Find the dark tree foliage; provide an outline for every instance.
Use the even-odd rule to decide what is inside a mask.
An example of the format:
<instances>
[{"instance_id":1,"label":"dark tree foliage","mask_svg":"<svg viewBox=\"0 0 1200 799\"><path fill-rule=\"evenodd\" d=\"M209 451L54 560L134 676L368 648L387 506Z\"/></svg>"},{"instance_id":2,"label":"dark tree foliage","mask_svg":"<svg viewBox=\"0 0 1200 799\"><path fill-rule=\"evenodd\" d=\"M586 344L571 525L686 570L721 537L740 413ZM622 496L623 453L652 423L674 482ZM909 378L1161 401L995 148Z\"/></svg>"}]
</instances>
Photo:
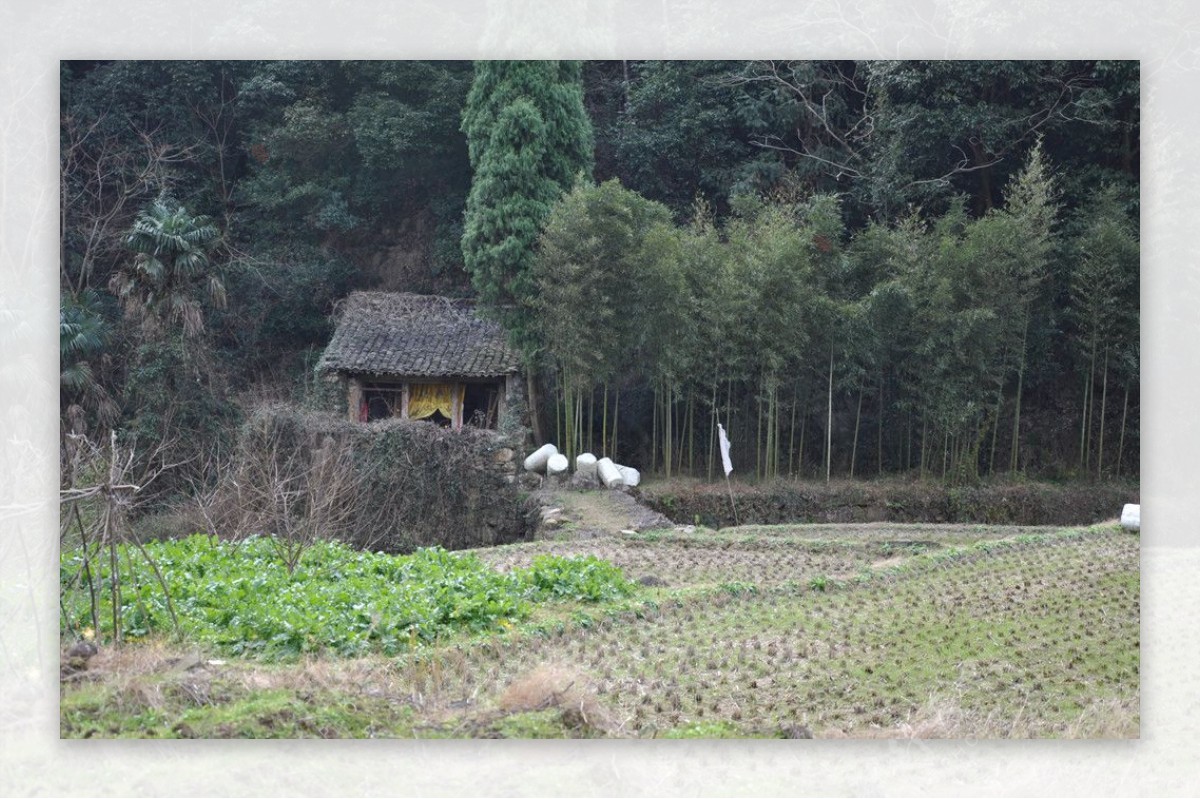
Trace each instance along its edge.
<instances>
[{"instance_id":1,"label":"dark tree foliage","mask_svg":"<svg viewBox=\"0 0 1200 799\"><path fill-rule=\"evenodd\" d=\"M210 216L224 235L210 258L223 268L233 303L206 311L223 362L246 373L293 351L324 343L332 303L353 287L388 278L375 253L397 250L409 260L420 258L429 285L460 286L462 210L470 180L465 141L458 123L472 72L467 62L96 61L63 63L62 72L62 284L71 297L87 289L104 290L127 261L123 238L140 212L165 190L194 213ZM116 323L110 303L106 321ZM125 339L111 336L110 349Z\"/></svg>"},{"instance_id":2,"label":"dark tree foliage","mask_svg":"<svg viewBox=\"0 0 1200 799\"><path fill-rule=\"evenodd\" d=\"M622 72L624 93L621 110L600 139L612 146L611 176L619 177L623 184L673 209L682 219L699 196L707 200L721 216L727 213L731 194L759 191L774 184L784 173L784 161L777 154L754 145L754 139L790 125L793 108L776 100L774 89L741 83L745 62L712 61L646 61L629 63Z\"/></svg>"},{"instance_id":3,"label":"dark tree foliage","mask_svg":"<svg viewBox=\"0 0 1200 799\"><path fill-rule=\"evenodd\" d=\"M496 311L516 341L526 349L531 345L535 290L531 272L536 240L553 203L581 176L590 177L592 165L592 130L583 106L580 63L497 61L479 62L463 114L462 130L467 134L468 150L474 174L466 208L463 249L465 263L482 303Z\"/></svg>"},{"instance_id":4,"label":"dark tree foliage","mask_svg":"<svg viewBox=\"0 0 1200 799\"><path fill-rule=\"evenodd\" d=\"M105 386L101 376L102 365L112 334L111 325L106 321L100 293L88 288L77 296L63 294L60 301L60 407L70 425L63 428L80 433L85 431L87 414L108 425L116 420L119 410Z\"/></svg>"},{"instance_id":5,"label":"dark tree foliage","mask_svg":"<svg viewBox=\"0 0 1200 799\"><path fill-rule=\"evenodd\" d=\"M228 231L233 211L234 185L243 175L244 162L235 99L237 85L252 68L251 62L96 62L64 63L60 136L60 256L63 287L72 293L105 286L124 260L123 239L138 212L166 190L193 213L211 216Z\"/></svg>"},{"instance_id":6,"label":"dark tree foliage","mask_svg":"<svg viewBox=\"0 0 1200 799\"><path fill-rule=\"evenodd\" d=\"M494 309L526 351L570 351L573 407L595 410L596 436L654 468L711 473L715 419L722 418L760 475L918 472L960 478L1024 471L1099 476L1136 472L1139 366L1137 297L1140 77L1134 61L606 61L578 62L264 61L80 61L61 64L60 348L63 430L136 429L143 438L183 430L191 441L214 440L233 412L228 398L258 385L300 387L315 352L327 342L334 304L355 287L475 295ZM589 348L589 323L553 317L530 272L551 213L558 219L543 256L557 264L555 287L581 316L593 310L620 328L621 346ZM161 248L177 214L211 219L192 232L195 250ZM565 375L547 373L543 419ZM127 244L138 223L146 228L140 258ZM177 204L159 214L154 202L168 196ZM640 243L622 252L623 229Z\"/></svg>"},{"instance_id":7,"label":"dark tree foliage","mask_svg":"<svg viewBox=\"0 0 1200 799\"><path fill-rule=\"evenodd\" d=\"M621 165L617 138L615 134L616 125L627 107L632 70L636 62L628 61L585 61L582 68L585 109L594 129L594 175L599 182L618 177Z\"/></svg>"},{"instance_id":8,"label":"dark tree foliage","mask_svg":"<svg viewBox=\"0 0 1200 799\"><path fill-rule=\"evenodd\" d=\"M350 236L349 241L379 239L403 217L429 214L434 229L431 268L442 270L461 264L456 240L461 233L461 210L470 181L464 138L458 129L459 115L470 80L470 64L463 62L271 62L242 86L243 103L255 109L248 149L252 164L245 186L248 219L257 230L265 228L278 243L301 231L309 244L330 244Z\"/></svg>"},{"instance_id":9,"label":"dark tree foliage","mask_svg":"<svg viewBox=\"0 0 1200 799\"><path fill-rule=\"evenodd\" d=\"M1003 185L1020 167L1034 142L1041 136L1049 159L1063 168L1063 203L1073 209L1103 183L1136 183L1139 128L1138 65L1130 61L695 61L687 62L602 62L588 67L589 106L598 129L598 177L618 176L628 188L669 205L681 219L698 193L706 197L723 218L731 195L786 185L843 195L847 223L857 229L869 220L888 221L914 205L941 214L955 195L966 194L975 216L1000 204Z\"/></svg>"},{"instance_id":10,"label":"dark tree foliage","mask_svg":"<svg viewBox=\"0 0 1200 799\"><path fill-rule=\"evenodd\" d=\"M755 62L746 67L745 81L773 86L800 106L795 128L771 130L758 144L787 154L802 175L834 181L851 196L858 216L888 220L914 204L940 213L957 194L969 195L976 216L999 204L1005 182L1018 171L1035 142L1043 139L1048 157L1072 176L1063 198L1067 207L1075 207L1106 178L1136 179L1136 152L1138 136L1137 62L1039 61L864 61L856 62Z\"/></svg>"}]
</instances>

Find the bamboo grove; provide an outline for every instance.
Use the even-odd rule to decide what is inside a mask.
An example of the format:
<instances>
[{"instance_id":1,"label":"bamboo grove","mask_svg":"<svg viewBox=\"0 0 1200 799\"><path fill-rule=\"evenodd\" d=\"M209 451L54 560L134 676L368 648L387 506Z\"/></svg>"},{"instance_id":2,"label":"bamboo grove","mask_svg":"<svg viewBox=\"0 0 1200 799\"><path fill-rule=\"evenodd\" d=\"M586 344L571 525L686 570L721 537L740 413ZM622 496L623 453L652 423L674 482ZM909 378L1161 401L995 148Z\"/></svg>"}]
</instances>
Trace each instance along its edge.
<instances>
[{"instance_id":1,"label":"bamboo grove","mask_svg":"<svg viewBox=\"0 0 1200 799\"><path fill-rule=\"evenodd\" d=\"M1104 189L1077 211L1065 213L1056 198L1056 174L1039 145L1004 189L1003 205L973 219L959 201L934 218L913 209L893 223L872 223L852 234L846 230L837 195L785 193L736 199L730 216L720 225L701 202L686 225L675 225L668 209L610 181L598 185L582 180L551 210L535 260L540 365L555 402L542 410L549 430L569 457L585 450L628 459L666 477L683 474L710 479L723 476L715 439L719 420L733 439L735 469L742 479L864 477L904 472L961 483L990 475L1117 476L1137 473L1138 339L1138 237L1114 189Z\"/></svg>"}]
</instances>

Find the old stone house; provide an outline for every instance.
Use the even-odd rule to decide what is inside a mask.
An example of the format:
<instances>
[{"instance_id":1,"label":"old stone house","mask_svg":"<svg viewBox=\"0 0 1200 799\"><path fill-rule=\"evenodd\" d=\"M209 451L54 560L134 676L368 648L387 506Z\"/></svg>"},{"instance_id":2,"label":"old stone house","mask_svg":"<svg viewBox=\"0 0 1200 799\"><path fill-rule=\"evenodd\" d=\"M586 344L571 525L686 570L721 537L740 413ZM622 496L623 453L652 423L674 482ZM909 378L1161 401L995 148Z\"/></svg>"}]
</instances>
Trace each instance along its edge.
<instances>
[{"instance_id":1,"label":"old stone house","mask_svg":"<svg viewBox=\"0 0 1200 799\"><path fill-rule=\"evenodd\" d=\"M523 389L517 353L509 346L499 325L478 315L471 301L408 293L356 292L343 300L336 312L336 330L316 369L344 395L346 412L351 421L366 422L387 418L422 419L459 430L465 425L502 430L511 425L522 425Z\"/></svg>"}]
</instances>

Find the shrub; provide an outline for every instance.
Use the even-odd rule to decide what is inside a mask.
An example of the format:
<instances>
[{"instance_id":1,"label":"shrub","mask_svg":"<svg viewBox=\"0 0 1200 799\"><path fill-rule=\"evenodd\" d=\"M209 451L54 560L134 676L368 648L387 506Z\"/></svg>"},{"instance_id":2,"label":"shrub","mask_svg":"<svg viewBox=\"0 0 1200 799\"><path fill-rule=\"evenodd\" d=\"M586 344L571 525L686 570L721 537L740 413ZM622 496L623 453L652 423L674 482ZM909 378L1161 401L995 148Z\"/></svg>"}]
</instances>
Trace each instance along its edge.
<instances>
[{"instance_id":1,"label":"shrub","mask_svg":"<svg viewBox=\"0 0 1200 799\"><path fill-rule=\"evenodd\" d=\"M226 474L205 504L225 511L209 529L223 537L270 533L278 541L299 541L303 546L318 538L337 538L361 549L404 552L431 546L459 549L505 543L526 538L535 525L537 510L531 499L495 469L492 455L508 441L493 431L466 428L457 432L421 421L387 420L365 425L347 421L333 414L267 404L253 411L241 431L234 461L222 467Z\"/></svg>"},{"instance_id":2,"label":"shrub","mask_svg":"<svg viewBox=\"0 0 1200 799\"><path fill-rule=\"evenodd\" d=\"M858 522L892 521L901 522L1042 525L1090 524L1112 517L1126 503L1138 501L1137 483L1110 483L1067 485L1044 483L1000 483L952 488L938 483L891 481L854 483L838 482L829 484L778 481L754 486L735 485L739 521L743 524ZM682 523L699 517L708 526L726 526L735 524L724 484L676 483L637 489L638 497L653 508Z\"/></svg>"}]
</instances>

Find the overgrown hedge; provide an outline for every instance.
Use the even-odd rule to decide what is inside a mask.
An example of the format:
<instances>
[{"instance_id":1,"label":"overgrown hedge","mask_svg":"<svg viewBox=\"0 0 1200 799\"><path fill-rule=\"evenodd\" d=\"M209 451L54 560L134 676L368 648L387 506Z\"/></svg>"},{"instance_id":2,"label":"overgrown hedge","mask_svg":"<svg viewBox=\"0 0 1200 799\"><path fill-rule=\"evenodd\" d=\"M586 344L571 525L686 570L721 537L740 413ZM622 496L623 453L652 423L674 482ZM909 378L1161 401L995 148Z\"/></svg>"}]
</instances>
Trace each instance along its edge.
<instances>
[{"instance_id":1,"label":"overgrown hedge","mask_svg":"<svg viewBox=\"0 0 1200 799\"><path fill-rule=\"evenodd\" d=\"M739 522L746 524L872 522L969 523L1031 525L1060 525L1089 524L1118 517L1124 504L1140 501L1137 483L1112 483L1065 485L1042 483L1014 483L959 487L914 482L804 483L780 481L752 486L734 484L733 489ZM728 489L724 483L675 483L646 484L637 492L643 502L679 523L698 523L715 527L734 525Z\"/></svg>"},{"instance_id":2,"label":"overgrown hedge","mask_svg":"<svg viewBox=\"0 0 1200 799\"><path fill-rule=\"evenodd\" d=\"M512 441L492 431L471 428L455 431L421 421L387 420L366 424L352 423L337 415L282 406L266 406L252 414L240 433L239 458L261 457L273 447L282 457L294 452L310 458L320 450L341 452L347 449L354 471L349 522L338 536L355 547L399 554L430 546L458 549L499 544L523 539L531 534L537 515L536 505L516 482L508 482L499 470L495 456Z\"/></svg>"}]
</instances>

